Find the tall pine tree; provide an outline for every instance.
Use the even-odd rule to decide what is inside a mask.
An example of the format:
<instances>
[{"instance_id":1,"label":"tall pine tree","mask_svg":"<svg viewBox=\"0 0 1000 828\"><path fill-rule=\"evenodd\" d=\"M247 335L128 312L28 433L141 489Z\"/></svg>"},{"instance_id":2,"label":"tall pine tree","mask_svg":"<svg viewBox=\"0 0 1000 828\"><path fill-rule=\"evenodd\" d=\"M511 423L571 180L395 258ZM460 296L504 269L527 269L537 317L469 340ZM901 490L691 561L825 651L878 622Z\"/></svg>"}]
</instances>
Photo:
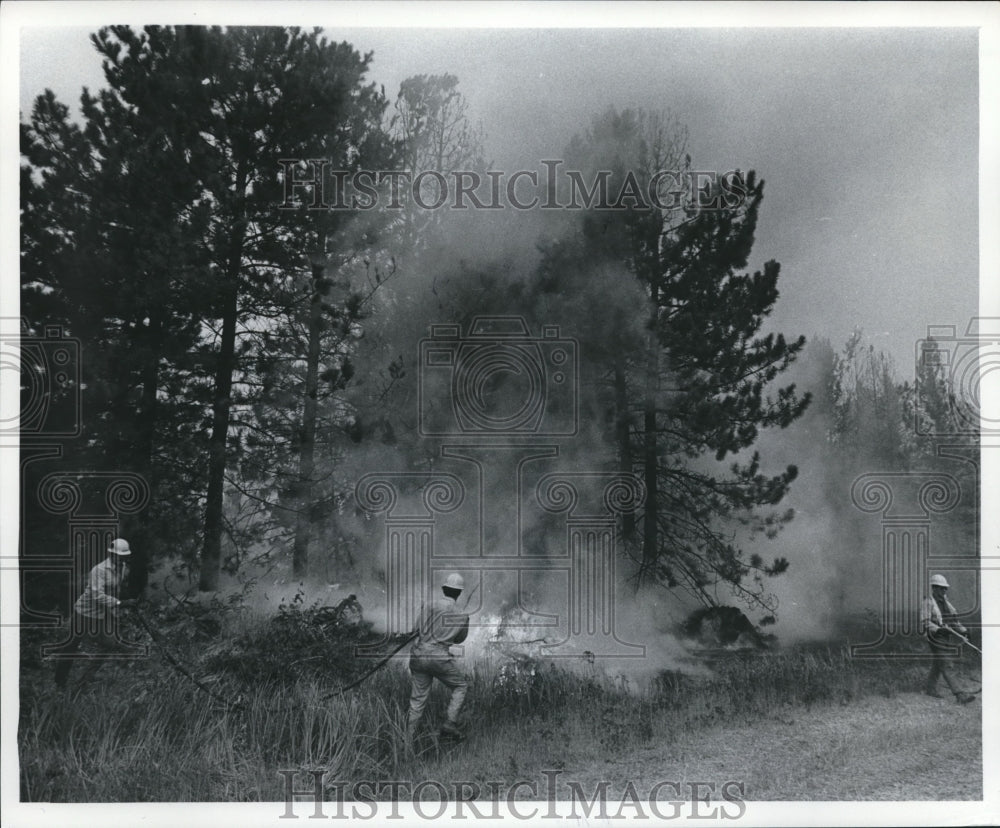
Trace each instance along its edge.
<instances>
[{"instance_id":1,"label":"tall pine tree","mask_svg":"<svg viewBox=\"0 0 1000 828\"><path fill-rule=\"evenodd\" d=\"M690 191L673 206L662 196L658 205L641 187L659 170L674 171L682 185L691 161L684 151L684 133L666 119L610 110L570 146L568 166L596 174L605 169L610 210L585 209L574 233L549 247L541 267L552 290L565 290L567 278L586 279L610 270L639 282L644 299L621 309L611 294L602 311L636 319L615 333L608 373L613 392L606 396L611 436L619 444L620 467L631 467L644 478L647 494L636 558L638 578L684 587L707 603L717 602L715 585L727 585L747 602L768 604L763 576L783 572L788 562L743 555L733 526L772 532L790 517L775 510L796 475L793 465L776 474L766 474L753 447L762 428L787 426L805 411L810 395L798 396L793 385L774 388L773 383L805 344L803 336L789 342L781 334L765 332L765 322L778 298L779 265L771 260L754 273L747 272L764 186L752 172ZM567 268L576 268L583 276L567 276Z\"/></svg>"}]
</instances>

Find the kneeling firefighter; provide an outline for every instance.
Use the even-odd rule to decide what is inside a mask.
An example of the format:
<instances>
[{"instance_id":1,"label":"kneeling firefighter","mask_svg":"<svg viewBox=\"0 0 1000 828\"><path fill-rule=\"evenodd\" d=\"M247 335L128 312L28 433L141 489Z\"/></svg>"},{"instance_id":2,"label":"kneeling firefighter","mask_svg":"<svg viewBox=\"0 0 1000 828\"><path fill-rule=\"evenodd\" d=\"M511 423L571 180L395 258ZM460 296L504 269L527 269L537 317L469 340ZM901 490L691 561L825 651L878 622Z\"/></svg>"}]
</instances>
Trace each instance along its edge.
<instances>
[{"instance_id":1,"label":"kneeling firefighter","mask_svg":"<svg viewBox=\"0 0 1000 828\"><path fill-rule=\"evenodd\" d=\"M463 642L468 635L469 616L457 610L457 601L464 588L464 579L459 573L451 573L442 587L443 594L422 608L415 629L416 639L411 649L409 665L412 684L407 733L411 745L435 678L452 690L447 710L447 720L440 730L443 737L461 738L457 720L468 689L468 680L449 647Z\"/></svg>"}]
</instances>

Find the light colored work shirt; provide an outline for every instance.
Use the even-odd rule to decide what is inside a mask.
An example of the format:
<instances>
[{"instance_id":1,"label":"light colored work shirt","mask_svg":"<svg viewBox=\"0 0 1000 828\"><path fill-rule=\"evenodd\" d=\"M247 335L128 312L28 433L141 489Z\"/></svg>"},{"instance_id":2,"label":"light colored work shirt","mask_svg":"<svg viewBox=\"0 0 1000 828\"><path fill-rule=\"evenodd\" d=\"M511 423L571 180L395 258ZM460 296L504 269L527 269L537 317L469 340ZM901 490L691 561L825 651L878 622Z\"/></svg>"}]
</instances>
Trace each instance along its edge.
<instances>
[{"instance_id":1,"label":"light colored work shirt","mask_svg":"<svg viewBox=\"0 0 1000 828\"><path fill-rule=\"evenodd\" d=\"M114 562L111 558L107 558L92 569L88 577L88 582L83 594L79 597L74 606L74 610L82 616L92 618L101 618L121 603L117 595L124 573L124 569L117 570Z\"/></svg>"},{"instance_id":2,"label":"light colored work shirt","mask_svg":"<svg viewBox=\"0 0 1000 828\"><path fill-rule=\"evenodd\" d=\"M468 630L469 615L457 611L457 600L444 596L436 598L430 605L423 606L417 622L418 637L412 649L413 655L448 655L450 645L460 643L464 640Z\"/></svg>"},{"instance_id":3,"label":"light colored work shirt","mask_svg":"<svg viewBox=\"0 0 1000 828\"><path fill-rule=\"evenodd\" d=\"M945 625L945 618L941 608L933 597L925 597L922 603L920 619L921 630L928 635L934 635ZM949 616L947 620L955 627L958 632L964 632L965 628L956 619L957 613L954 607L944 598L942 600L946 614Z\"/></svg>"}]
</instances>

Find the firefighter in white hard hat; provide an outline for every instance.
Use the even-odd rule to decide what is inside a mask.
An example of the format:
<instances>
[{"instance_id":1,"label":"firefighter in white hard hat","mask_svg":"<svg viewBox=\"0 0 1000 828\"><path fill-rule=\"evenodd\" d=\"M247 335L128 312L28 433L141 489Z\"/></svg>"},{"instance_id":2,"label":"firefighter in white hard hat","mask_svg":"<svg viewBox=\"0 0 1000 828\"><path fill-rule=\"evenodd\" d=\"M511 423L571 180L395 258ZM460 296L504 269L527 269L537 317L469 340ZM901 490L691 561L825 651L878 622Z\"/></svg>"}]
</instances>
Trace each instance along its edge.
<instances>
[{"instance_id":1,"label":"firefighter in white hard hat","mask_svg":"<svg viewBox=\"0 0 1000 828\"><path fill-rule=\"evenodd\" d=\"M66 656L58 660L54 681L59 688L66 686L74 660L73 656L86 641L96 643L100 652L107 654L121 651L123 647L117 633L117 611L120 607L134 604L134 599L119 599L118 594L127 572L127 565L131 552L128 542L121 538L115 538L109 545L106 558L90 570L84 591L75 603L71 637L67 644L59 648L58 653Z\"/></svg>"},{"instance_id":2,"label":"firefighter in white hard hat","mask_svg":"<svg viewBox=\"0 0 1000 828\"><path fill-rule=\"evenodd\" d=\"M947 669L948 657L953 648L961 642L954 632L965 638L968 630L958 621L956 610L947 599L948 583L942 574L934 574L930 580L932 596L923 600L920 619L921 627L927 638L933 656L933 660L924 690L926 694L936 698L943 698L937 690L938 677L943 677L947 685L959 703L965 704L974 700L974 696L957 689Z\"/></svg>"},{"instance_id":3,"label":"firefighter in white hard hat","mask_svg":"<svg viewBox=\"0 0 1000 828\"><path fill-rule=\"evenodd\" d=\"M409 666L412 684L407 730L408 740L412 743L435 677L452 691L447 710L447 719L441 730L442 735L451 738L461 738L457 720L468 689L468 681L450 649L452 645L461 644L468 634L469 615L458 611L457 601L464 588L464 580L459 573L451 573L442 587L443 594L422 608L415 628L416 638L411 650Z\"/></svg>"}]
</instances>

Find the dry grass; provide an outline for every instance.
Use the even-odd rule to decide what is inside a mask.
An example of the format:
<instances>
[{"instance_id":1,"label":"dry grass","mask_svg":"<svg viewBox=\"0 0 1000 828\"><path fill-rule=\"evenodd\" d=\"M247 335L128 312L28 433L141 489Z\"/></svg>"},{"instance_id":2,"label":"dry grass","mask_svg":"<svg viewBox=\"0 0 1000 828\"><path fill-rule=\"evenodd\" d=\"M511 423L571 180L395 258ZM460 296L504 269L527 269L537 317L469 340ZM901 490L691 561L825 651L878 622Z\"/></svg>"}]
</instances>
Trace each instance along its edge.
<instances>
[{"instance_id":1,"label":"dry grass","mask_svg":"<svg viewBox=\"0 0 1000 828\"><path fill-rule=\"evenodd\" d=\"M982 800L981 709L977 703L967 706L929 698L918 693L901 693L891 698L868 696L845 705L827 705L806 710L791 705L749 725L734 727L719 725L681 735L673 745L650 745L628 757L567 769L566 775L585 780L591 787L603 778L619 784L629 779L642 791L661 779L736 780L745 783L746 799L753 801L880 800L944 801L948 800Z\"/></svg>"},{"instance_id":2,"label":"dry grass","mask_svg":"<svg viewBox=\"0 0 1000 828\"><path fill-rule=\"evenodd\" d=\"M280 769L326 768L336 780L456 780L509 782L541 776L541 770L561 770L579 780L606 779L745 779L748 799L898 799L901 792L930 799L981 795L978 702L967 708L914 695L926 667L876 661L853 661L837 647L726 659L702 676L666 673L641 688L601 674L566 670L547 663L513 663L494 655L470 665L473 678L465 714L470 726L466 742L444 751L426 734L418 757L406 751L403 736L408 683L404 660L393 661L351 694L323 701L341 678L307 674L286 682L237 685L219 677L213 687L243 701L241 708L223 708L157 659L106 665L94 679L67 694L52 688L51 664L23 663L19 739L22 800L59 802L156 801L275 801L284 797ZM445 696L436 688L425 716L428 723L442 721ZM200 649L194 642L179 654L197 668ZM943 763L956 772L950 777L930 770Z\"/></svg>"}]
</instances>

